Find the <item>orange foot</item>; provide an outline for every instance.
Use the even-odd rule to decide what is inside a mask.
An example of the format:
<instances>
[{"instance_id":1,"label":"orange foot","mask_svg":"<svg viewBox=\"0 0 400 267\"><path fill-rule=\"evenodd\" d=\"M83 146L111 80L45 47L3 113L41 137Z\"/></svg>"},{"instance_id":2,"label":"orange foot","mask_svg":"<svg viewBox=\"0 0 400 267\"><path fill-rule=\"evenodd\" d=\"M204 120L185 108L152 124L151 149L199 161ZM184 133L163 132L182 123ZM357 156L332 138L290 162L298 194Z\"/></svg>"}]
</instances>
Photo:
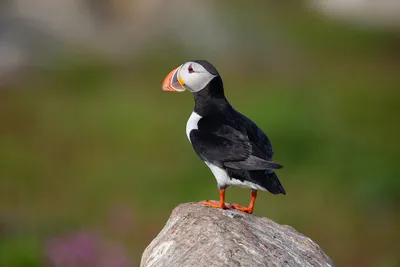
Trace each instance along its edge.
<instances>
[{"instance_id":1,"label":"orange foot","mask_svg":"<svg viewBox=\"0 0 400 267\"><path fill-rule=\"evenodd\" d=\"M223 189L224 190L220 190L220 199L219 203L217 203L210 201L204 201L200 202L200 204L207 205L216 208L220 208L225 209L229 208L225 205L225 190Z\"/></svg>"},{"instance_id":2,"label":"orange foot","mask_svg":"<svg viewBox=\"0 0 400 267\"><path fill-rule=\"evenodd\" d=\"M216 202L208 201L203 201L199 203L205 205L210 206L215 208L219 208L226 209L228 208L225 204L224 202L214 203Z\"/></svg>"},{"instance_id":3,"label":"orange foot","mask_svg":"<svg viewBox=\"0 0 400 267\"><path fill-rule=\"evenodd\" d=\"M253 211L253 207L244 207L240 205L232 203L230 206L231 208L245 212L251 214Z\"/></svg>"},{"instance_id":4,"label":"orange foot","mask_svg":"<svg viewBox=\"0 0 400 267\"><path fill-rule=\"evenodd\" d=\"M254 206L257 195L257 191L253 190L251 195L252 195L251 201L248 207L244 207L237 204L231 204L230 207L234 209L238 210L251 214L253 211Z\"/></svg>"}]
</instances>

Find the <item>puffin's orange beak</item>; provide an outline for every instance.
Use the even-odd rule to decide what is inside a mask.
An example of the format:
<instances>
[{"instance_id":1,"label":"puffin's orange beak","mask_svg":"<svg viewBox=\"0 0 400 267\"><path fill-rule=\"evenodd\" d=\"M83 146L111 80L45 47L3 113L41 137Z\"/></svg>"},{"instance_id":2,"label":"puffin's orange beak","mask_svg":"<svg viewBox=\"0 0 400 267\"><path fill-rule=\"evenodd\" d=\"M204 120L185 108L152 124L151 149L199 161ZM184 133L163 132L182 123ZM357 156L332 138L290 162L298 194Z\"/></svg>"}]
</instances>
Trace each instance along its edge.
<instances>
[{"instance_id":1,"label":"puffin's orange beak","mask_svg":"<svg viewBox=\"0 0 400 267\"><path fill-rule=\"evenodd\" d=\"M179 74L179 73L181 66L179 66L179 67L171 71L166 77L163 82L162 86L162 90L167 91L177 92L181 92L185 91L185 88L184 88L182 79L180 79Z\"/></svg>"}]
</instances>

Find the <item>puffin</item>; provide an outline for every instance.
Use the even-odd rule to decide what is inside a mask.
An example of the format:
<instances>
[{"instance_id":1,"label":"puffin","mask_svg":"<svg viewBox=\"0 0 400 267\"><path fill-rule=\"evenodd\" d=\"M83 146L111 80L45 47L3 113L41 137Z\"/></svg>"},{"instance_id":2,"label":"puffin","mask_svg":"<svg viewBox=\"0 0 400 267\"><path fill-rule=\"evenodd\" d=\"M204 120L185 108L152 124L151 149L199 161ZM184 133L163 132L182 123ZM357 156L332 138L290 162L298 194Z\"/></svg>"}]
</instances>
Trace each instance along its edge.
<instances>
[{"instance_id":1,"label":"puffin","mask_svg":"<svg viewBox=\"0 0 400 267\"><path fill-rule=\"evenodd\" d=\"M179 92L190 91L194 98L194 108L186 124L186 135L199 158L204 161L215 177L219 191L219 203L207 200L200 203L211 207L225 209L231 208L252 214L258 191L268 191L274 194L286 194L285 190L279 180L275 171L283 166L271 160L274 152L270 141L264 132L251 120L233 108L225 96L223 82L216 68L209 62L205 60L191 60L172 70L165 78L162 84L162 91ZM231 186L235 186L251 189L251 201L247 207L234 204L226 205L225 200L226 189Z\"/></svg>"}]
</instances>

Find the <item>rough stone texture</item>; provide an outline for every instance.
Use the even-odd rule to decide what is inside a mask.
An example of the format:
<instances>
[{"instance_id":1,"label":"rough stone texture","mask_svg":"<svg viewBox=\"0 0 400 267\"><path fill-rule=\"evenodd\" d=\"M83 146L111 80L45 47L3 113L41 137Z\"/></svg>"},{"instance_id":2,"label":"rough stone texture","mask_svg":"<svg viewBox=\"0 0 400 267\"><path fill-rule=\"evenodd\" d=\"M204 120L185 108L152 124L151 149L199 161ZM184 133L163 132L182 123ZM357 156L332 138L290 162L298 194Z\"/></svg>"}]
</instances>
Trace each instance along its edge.
<instances>
[{"instance_id":1,"label":"rough stone texture","mask_svg":"<svg viewBox=\"0 0 400 267\"><path fill-rule=\"evenodd\" d=\"M270 219L248 214L234 210L222 210L209 207L196 203L188 203L180 205L174 209L166 225L158 235L145 250L142 256L141 267L175 266L274 266L333 266L333 262L322 250L318 245L309 238L299 233L290 226L280 225Z\"/></svg>"}]
</instances>

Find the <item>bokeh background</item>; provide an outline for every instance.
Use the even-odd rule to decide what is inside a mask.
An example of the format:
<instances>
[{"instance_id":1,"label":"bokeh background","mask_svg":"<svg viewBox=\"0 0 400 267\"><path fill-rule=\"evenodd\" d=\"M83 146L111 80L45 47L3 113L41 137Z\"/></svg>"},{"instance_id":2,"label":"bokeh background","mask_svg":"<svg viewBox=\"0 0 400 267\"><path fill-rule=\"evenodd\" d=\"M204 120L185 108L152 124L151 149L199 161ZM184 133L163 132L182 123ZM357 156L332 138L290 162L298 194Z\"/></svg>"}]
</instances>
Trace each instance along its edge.
<instances>
[{"instance_id":1,"label":"bokeh background","mask_svg":"<svg viewBox=\"0 0 400 267\"><path fill-rule=\"evenodd\" d=\"M180 203L218 198L216 182L208 168L198 159L185 135L185 125L194 105L191 93L174 94L161 91L161 82L171 69L190 59L207 59L215 65L223 77L227 96L235 108L254 120L269 136L276 152L275 160L286 167L278 172L288 196L260 193L254 213L292 226L317 242L338 266L400 266L400 178L400 125L400 5L395 1L340 0L278 1L230 1L63 0L1 0L0 5L0 267L38 266L69 267L74 266L113 267L138 266L142 252L164 225L172 209ZM251 195L246 189L230 188L226 201L247 204Z\"/></svg>"}]
</instances>

